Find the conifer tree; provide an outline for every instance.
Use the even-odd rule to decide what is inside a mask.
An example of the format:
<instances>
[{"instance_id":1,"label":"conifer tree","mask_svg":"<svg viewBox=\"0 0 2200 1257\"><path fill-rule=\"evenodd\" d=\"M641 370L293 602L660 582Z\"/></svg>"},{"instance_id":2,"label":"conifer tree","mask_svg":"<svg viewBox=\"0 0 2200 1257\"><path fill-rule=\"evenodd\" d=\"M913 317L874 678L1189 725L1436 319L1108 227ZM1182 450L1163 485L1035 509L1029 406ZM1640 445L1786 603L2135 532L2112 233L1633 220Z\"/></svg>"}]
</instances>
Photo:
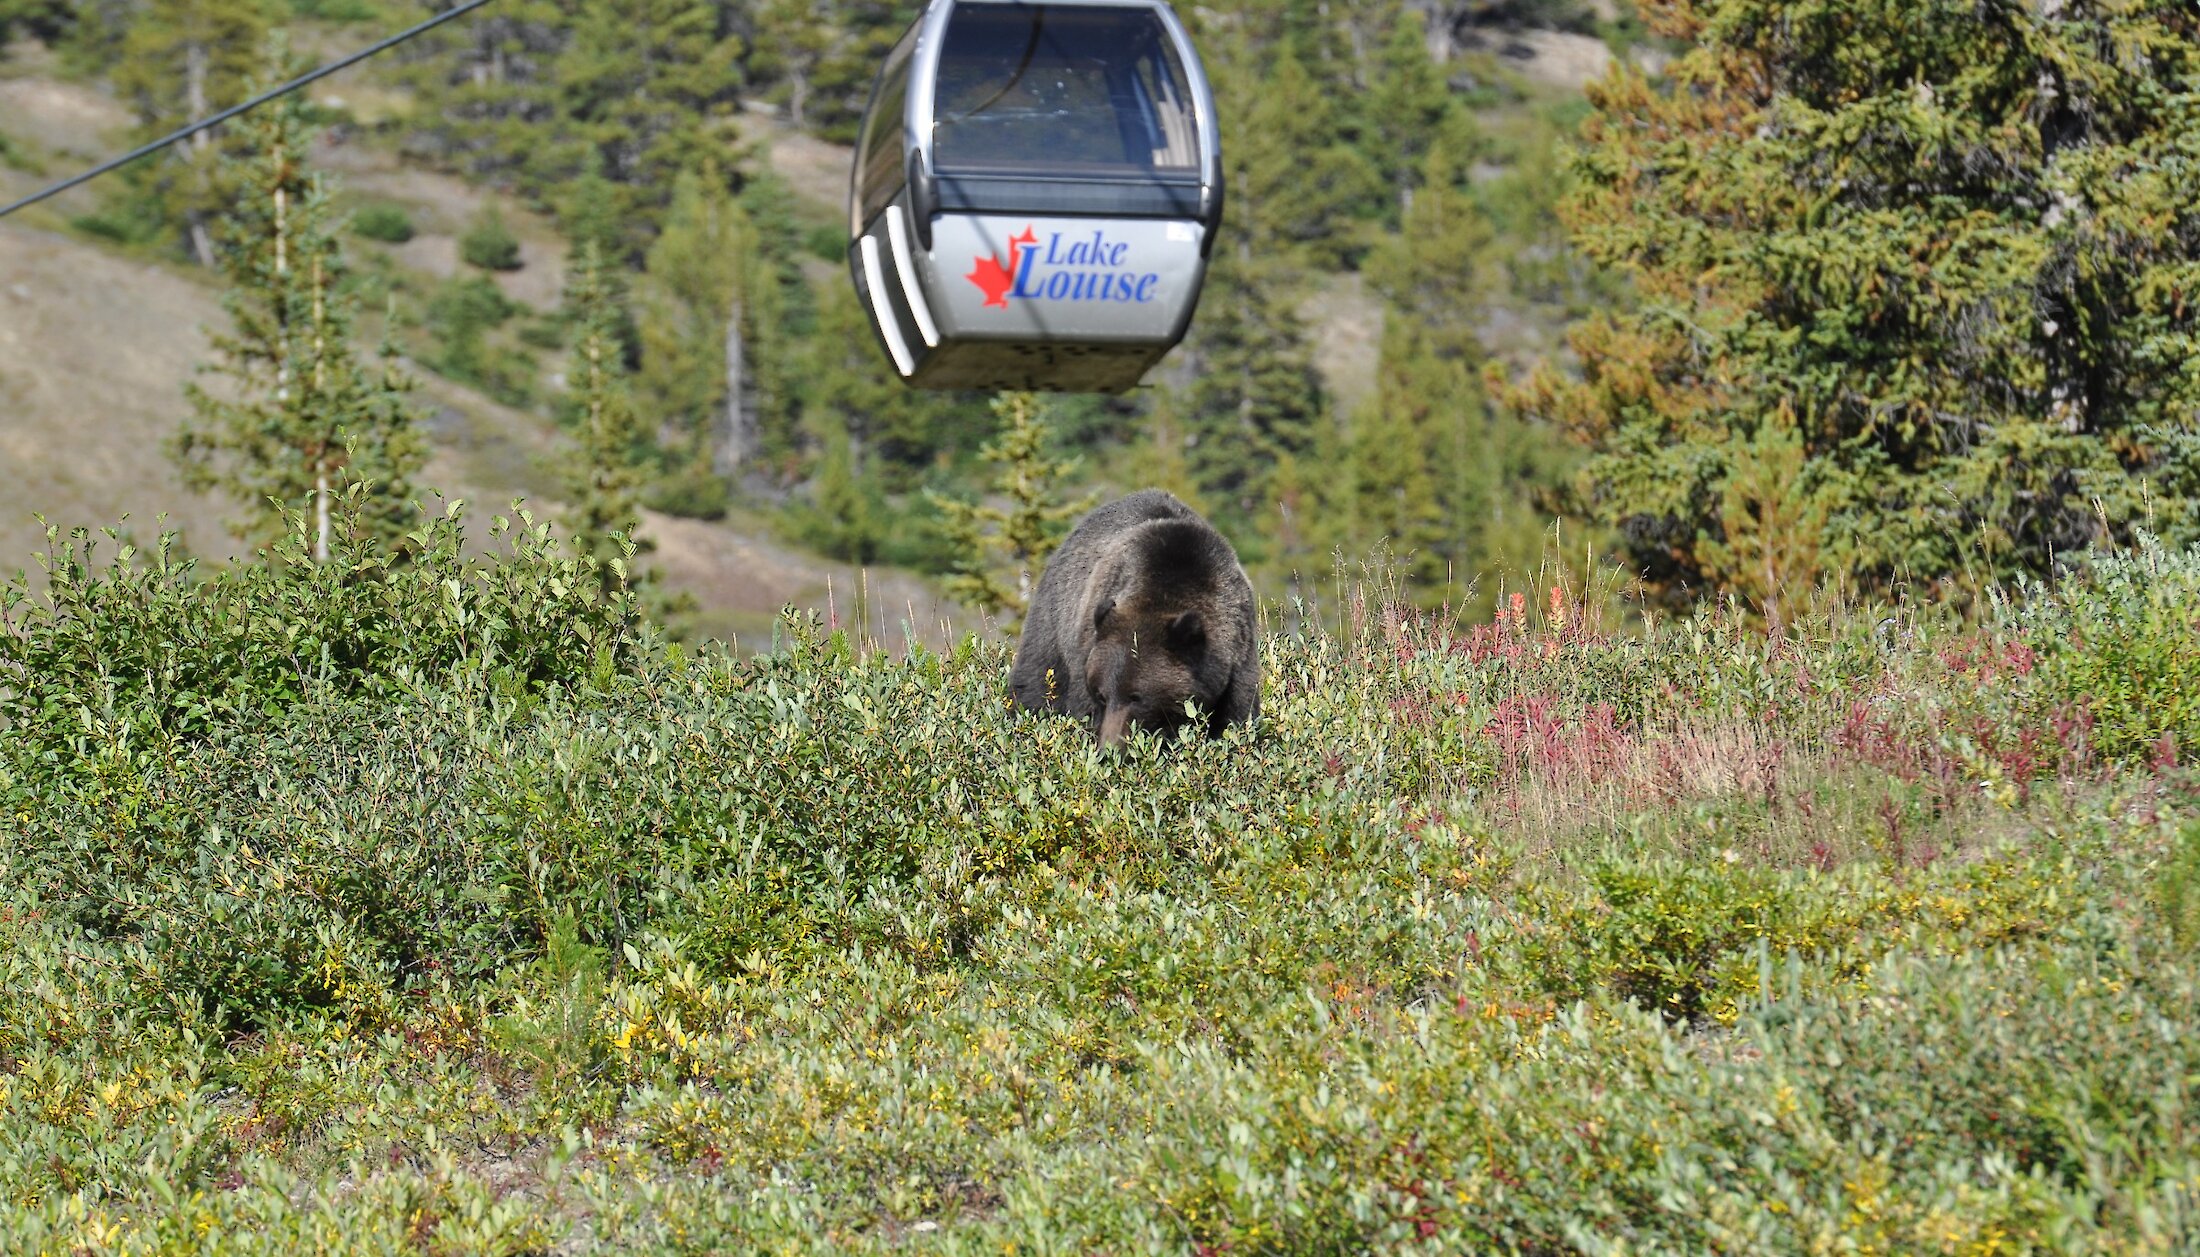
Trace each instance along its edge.
<instances>
[{"instance_id":1,"label":"conifer tree","mask_svg":"<svg viewBox=\"0 0 2200 1257\"><path fill-rule=\"evenodd\" d=\"M723 150L722 117L734 105L740 86L739 43L725 31L718 5L702 0L506 0L459 32L431 40L414 77L424 105L408 138L408 148L473 176L496 176L530 199L556 204L564 212L572 185L592 172L620 190L609 221L622 240L612 255L621 260L649 236L645 227L663 210L677 172Z\"/></svg>"},{"instance_id":2,"label":"conifer tree","mask_svg":"<svg viewBox=\"0 0 2200 1257\"><path fill-rule=\"evenodd\" d=\"M627 193L604 176L601 155L591 151L582 154L579 173L556 203L561 226L573 253L577 256L582 249L592 246L613 266L624 264L633 236Z\"/></svg>"},{"instance_id":3,"label":"conifer tree","mask_svg":"<svg viewBox=\"0 0 2200 1257\"><path fill-rule=\"evenodd\" d=\"M903 492L913 487L920 471L931 466L942 454L968 453L980 445L989 426L982 411L963 396L911 390L900 382L881 350L856 297L845 283L833 283L821 292L818 333L808 341L800 399L805 416L826 416L825 434L837 426L856 443L855 463L874 473L880 491ZM821 430L811 424L813 439Z\"/></svg>"},{"instance_id":4,"label":"conifer tree","mask_svg":"<svg viewBox=\"0 0 2200 1257\"><path fill-rule=\"evenodd\" d=\"M20 33L32 35L50 42L69 29L75 18L71 5L62 0L0 0L0 48L4 46Z\"/></svg>"},{"instance_id":5,"label":"conifer tree","mask_svg":"<svg viewBox=\"0 0 2200 1257\"><path fill-rule=\"evenodd\" d=\"M1439 499L1436 465L1446 431L1480 418L1449 412L1449 398L1432 397L1412 387L1411 364L1385 363L1377 395L1362 405L1354 420L1344 488L1356 546L1361 553L1383 545L1415 599L1429 603L1442 595L1456 555L1455 535L1446 525L1445 503Z\"/></svg>"},{"instance_id":6,"label":"conifer tree","mask_svg":"<svg viewBox=\"0 0 2200 1257\"><path fill-rule=\"evenodd\" d=\"M811 119L811 104L820 69L833 51L837 32L835 23L822 19L814 0L760 0L752 12L756 28L748 65L749 71L758 80L776 85L778 96L784 99L792 122L798 127L807 127Z\"/></svg>"},{"instance_id":7,"label":"conifer tree","mask_svg":"<svg viewBox=\"0 0 2200 1257\"><path fill-rule=\"evenodd\" d=\"M756 444L747 454L755 460L787 456L798 444L803 343L818 332L817 300L802 264L802 240L793 193L784 180L767 171L746 180L737 201L754 233L755 251L742 268L742 311L746 351L743 371ZM736 460L725 456L722 470L730 474Z\"/></svg>"},{"instance_id":8,"label":"conifer tree","mask_svg":"<svg viewBox=\"0 0 2200 1257\"><path fill-rule=\"evenodd\" d=\"M1583 251L1627 276L1642 304L1581 319L1568 334L1581 374L1547 367L1510 395L1525 412L1562 425L1595 453L1578 486L1582 506L1619 530L1629 563L1654 590L1680 600L1762 566L1736 536L1771 519L1820 534L1786 560L1796 580L1818 565L1882 587L1897 579L2000 580L2130 536L2152 510L2189 513L2191 504L2164 502L2166 429L2191 429L2200 401L2188 278L2200 261L2200 168L2189 148L2200 89L2200 11L2185 3L1972 6L1951 0L1872 0L1815 11L1764 0L1661 0L1643 7L1658 32L1695 45L1657 82L1628 69L1593 87L1568 215Z\"/></svg>"},{"instance_id":9,"label":"conifer tree","mask_svg":"<svg viewBox=\"0 0 2200 1257\"><path fill-rule=\"evenodd\" d=\"M208 369L228 383L219 391L187 387L193 411L170 446L188 484L225 493L257 509L274 500L294 506L311 500L317 561L330 554L332 497L355 482L369 484L359 524L389 542L403 534L414 476L426 457L409 394L413 387L386 346L378 368L361 363L352 344L352 299L341 286L345 274L325 184L306 167L306 131L301 104L291 100L269 106L247 125L244 142L252 156L234 161L226 179L236 200L210 233L231 291L224 297L233 330L215 339L216 362ZM270 542L286 528L276 512L255 509L233 525L247 538Z\"/></svg>"},{"instance_id":10,"label":"conifer tree","mask_svg":"<svg viewBox=\"0 0 2200 1257\"><path fill-rule=\"evenodd\" d=\"M1006 507L965 503L937 494L929 495L948 521L948 532L956 555L945 587L964 605L989 613L1007 613L1010 632L1028 605L1039 571L1066 534L1073 520L1093 506L1092 497L1063 501L1061 490L1074 465L1047 456L1047 431L1038 399L1032 393L1002 393L990 408L1003 425L996 438L981 450L981 456L998 469L992 489L1009 503Z\"/></svg>"},{"instance_id":11,"label":"conifer tree","mask_svg":"<svg viewBox=\"0 0 2200 1257\"><path fill-rule=\"evenodd\" d=\"M116 91L138 117L140 132L148 139L236 102L244 96L246 85L266 65L268 23L260 0L151 0L124 33L114 73ZM216 184L217 142L213 132L203 131L181 144L172 146L143 177L164 219L178 226L193 257L204 267L217 265L210 225L225 201Z\"/></svg>"},{"instance_id":12,"label":"conifer tree","mask_svg":"<svg viewBox=\"0 0 2200 1257\"><path fill-rule=\"evenodd\" d=\"M1219 244L1203 295L1197 333L1190 350L1193 379L1185 398L1186 455L1192 479L1202 495L1227 517L1241 524L1265 520L1269 513L1269 477L1281 457L1306 453L1315 443L1323 411L1322 391L1292 298L1289 272L1282 263L1256 257L1249 248Z\"/></svg>"},{"instance_id":13,"label":"conifer tree","mask_svg":"<svg viewBox=\"0 0 2200 1257\"><path fill-rule=\"evenodd\" d=\"M1466 119L1429 54L1420 16L1398 11L1374 62L1366 102L1368 156L1389 196L1386 217L1395 223L1407 210L1423 174L1432 147L1446 143L1454 149L1453 166L1458 165L1457 150L1464 147Z\"/></svg>"},{"instance_id":14,"label":"conifer tree","mask_svg":"<svg viewBox=\"0 0 2200 1257\"><path fill-rule=\"evenodd\" d=\"M1476 329L1485 312L1488 295L1482 269L1492 250L1494 231L1467 188L1462 131L1436 137L1415 171L1416 190L1401 217L1401 230L1369 256L1366 273L1370 283L1385 299L1392 316L1406 320L1437 356L1478 366L1482 352Z\"/></svg>"},{"instance_id":15,"label":"conifer tree","mask_svg":"<svg viewBox=\"0 0 2200 1257\"><path fill-rule=\"evenodd\" d=\"M721 32L718 11L708 0L591 0L578 6L569 38L552 71L565 134L602 158L606 178L632 188L644 203L661 208L679 171L698 166L714 152L709 119L734 103L739 89L738 42ZM529 172L544 183L570 177L578 163L546 149Z\"/></svg>"},{"instance_id":16,"label":"conifer tree","mask_svg":"<svg viewBox=\"0 0 2200 1257\"><path fill-rule=\"evenodd\" d=\"M1196 510L1207 511L1191 471L1189 447L1192 437L1182 416L1183 395L1175 389L1157 388L1145 416L1145 431L1133 449L1129 462L1130 479L1140 485L1165 489Z\"/></svg>"},{"instance_id":17,"label":"conifer tree","mask_svg":"<svg viewBox=\"0 0 2200 1257\"><path fill-rule=\"evenodd\" d=\"M814 6L811 21L830 25L835 36L817 63L805 113L812 129L823 138L839 143L851 143L882 59L924 6L914 0L831 0Z\"/></svg>"},{"instance_id":18,"label":"conifer tree","mask_svg":"<svg viewBox=\"0 0 2200 1257\"><path fill-rule=\"evenodd\" d=\"M637 314L641 351L638 391L668 430L679 433L677 457L695 466L710 467L714 449L728 453L735 466L753 451L755 439L745 374L748 352L742 276L757 251L755 232L728 193L714 163L683 173L676 182L663 231L648 252Z\"/></svg>"},{"instance_id":19,"label":"conifer tree","mask_svg":"<svg viewBox=\"0 0 2200 1257\"><path fill-rule=\"evenodd\" d=\"M876 562L886 541L886 514L875 476L861 461L863 453L846 423L820 417L814 439L821 452L805 529L806 539L829 556L858 564Z\"/></svg>"},{"instance_id":20,"label":"conifer tree","mask_svg":"<svg viewBox=\"0 0 2200 1257\"><path fill-rule=\"evenodd\" d=\"M1272 62L1255 61L1238 41L1225 41L1229 59L1222 74L1225 116L1243 119L1223 151L1230 167L1231 212L1245 208L1237 217L1246 242L1265 259L1291 248L1312 262L1342 267L1356 261L1364 247L1358 221L1380 211L1383 196L1377 173L1362 153L1344 141L1335 97L1321 88L1288 43L1278 49Z\"/></svg>"},{"instance_id":21,"label":"conifer tree","mask_svg":"<svg viewBox=\"0 0 2200 1257\"><path fill-rule=\"evenodd\" d=\"M593 245L586 245L574 260L565 303L574 330L566 392L576 446L567 460L568 524L577 553L593 564L606 590L638 588L642 574L628 566L620 536L639 554L651 547L635 533L640 521L639 480L634 461L645 436L630 390L619 335L617 293L604 257Z\"/></svg>"}]
</instances>

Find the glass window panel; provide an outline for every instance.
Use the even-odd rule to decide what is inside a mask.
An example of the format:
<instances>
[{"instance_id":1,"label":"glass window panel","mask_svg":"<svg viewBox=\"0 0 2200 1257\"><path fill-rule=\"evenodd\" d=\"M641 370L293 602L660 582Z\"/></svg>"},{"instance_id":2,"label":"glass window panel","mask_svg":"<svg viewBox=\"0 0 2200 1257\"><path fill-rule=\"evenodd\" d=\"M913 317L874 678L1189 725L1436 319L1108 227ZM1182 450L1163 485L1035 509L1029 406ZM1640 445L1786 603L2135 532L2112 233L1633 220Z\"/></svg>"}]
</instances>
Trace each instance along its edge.
<instances>
[{"instance_id":1,"label":"glass window panel","mask_svg":"<svg viewBox=\"0 0 2200 1257\"><path fill-rule=\"evenodd\" d=\"M1056 5L1002 6L958 6L950 22L939 68L934 128L935 162L941 171L1101 175L1117 172L1196 174L1198 169L1197 131L1183 67L1159 17L1149 10Z\"/></svg>"}]
</instances>

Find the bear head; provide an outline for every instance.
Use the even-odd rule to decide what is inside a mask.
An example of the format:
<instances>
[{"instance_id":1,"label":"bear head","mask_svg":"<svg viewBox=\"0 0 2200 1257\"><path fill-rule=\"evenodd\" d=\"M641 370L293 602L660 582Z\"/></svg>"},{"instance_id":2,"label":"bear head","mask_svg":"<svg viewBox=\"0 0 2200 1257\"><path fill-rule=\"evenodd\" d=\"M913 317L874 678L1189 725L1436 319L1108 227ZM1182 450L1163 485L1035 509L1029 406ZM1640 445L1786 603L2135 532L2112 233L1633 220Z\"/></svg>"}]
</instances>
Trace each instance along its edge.
<instances>
[{"instance_id":1,"label":"bear head","mask_svg":"<svg viewBox=\"0 0 2200 1257\"><path fill-rule=\"evenodd\" d=\"M1208 625L1200 609L1151 608L1106 598L1092 609L1092 637L1083 678L1099 745L1109 748L1122 741L1134 727L1168 735L1191 721L1186 701L1210 705L1215 697L1200 683L1209 646Z\"/></svg>"}]
</instances>

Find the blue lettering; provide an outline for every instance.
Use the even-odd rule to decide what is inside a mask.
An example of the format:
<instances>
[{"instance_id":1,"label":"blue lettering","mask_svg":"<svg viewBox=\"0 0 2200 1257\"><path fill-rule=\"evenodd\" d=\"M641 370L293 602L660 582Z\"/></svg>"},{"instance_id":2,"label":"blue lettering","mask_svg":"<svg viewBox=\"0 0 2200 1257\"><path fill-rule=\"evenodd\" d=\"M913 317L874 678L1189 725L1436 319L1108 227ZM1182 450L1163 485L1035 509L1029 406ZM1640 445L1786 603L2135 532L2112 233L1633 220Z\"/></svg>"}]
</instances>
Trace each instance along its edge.
<instances>
[{"instance_id":1,"label":"blue lettering","mask_svg":"<svg viewBox=\"0 0 2200 1257\"><path fill-rule=\"evenodd\" d=\"M1109 240L1102 230L1094 230L1089 237L1065 242L1063 232L1048 233L1043 250L1037 242L1018 250L1018 261L1009 295L1018 298L1078 302L1126 302L1143 304L1155 301L1162 276L1157 273L1133 273L1125 271L1130 259L1130 243Z\"/></svg>"},{"instance_id":2,"label":"blue lettering","mask_svg":"<svg viewBox=\"0 0 2200 1257\"><path fill-rule=\"evenodd\" d=\"M1028 285L1035 265L1038 259L1035 250L1026 250L1021 255L1021 263L1018 268L1015 285L1011 295L1019 297L1034 298L1041 294L1036 290L1030 289Z\"/></svg>"}]
</instances>

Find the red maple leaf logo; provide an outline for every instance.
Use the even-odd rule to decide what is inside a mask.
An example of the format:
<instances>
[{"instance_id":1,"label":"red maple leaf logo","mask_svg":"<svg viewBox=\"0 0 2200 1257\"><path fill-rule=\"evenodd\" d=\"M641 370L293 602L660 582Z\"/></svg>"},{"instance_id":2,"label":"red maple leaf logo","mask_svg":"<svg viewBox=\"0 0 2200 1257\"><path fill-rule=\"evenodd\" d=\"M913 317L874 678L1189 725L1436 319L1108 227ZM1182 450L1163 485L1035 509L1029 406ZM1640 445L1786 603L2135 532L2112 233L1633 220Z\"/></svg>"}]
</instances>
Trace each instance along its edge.
<instances>
[{"instance_id":1,"label":"red maple leaf logo","mask_svg":"<svg viewBox=\"0 0 2200 1257\"><path fill-rule=\"evenodd\" d=\"M1008 295L1015 283L1024 246L1036 245L1036 236L1028 223L1025 232L1009 239L1009 259L1004 268L997 254L974 258L974 271L964 277L979 287L986 296L982 306L1006 308Z\"/></svg>"}]
</instances>

